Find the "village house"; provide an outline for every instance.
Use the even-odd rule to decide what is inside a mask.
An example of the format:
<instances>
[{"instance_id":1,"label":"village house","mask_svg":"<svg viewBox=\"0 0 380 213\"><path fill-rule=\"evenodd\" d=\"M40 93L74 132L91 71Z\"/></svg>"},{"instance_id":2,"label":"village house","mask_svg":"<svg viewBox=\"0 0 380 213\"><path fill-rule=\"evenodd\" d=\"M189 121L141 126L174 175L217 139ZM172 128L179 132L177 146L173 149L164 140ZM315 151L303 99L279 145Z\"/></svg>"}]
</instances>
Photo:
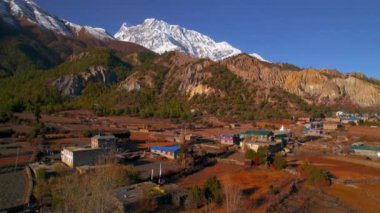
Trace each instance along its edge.
<instances>
[{"instance_id":1,"label":"village house","mask_svg":"<svg viewBox=\"0 0 380 213\"><path fill-rule=\"evenodd\" d=\"M308 129L318 129L323 127L323 122L317 121L313 121L315 122L312 122L304 124L304 127Z\"/></svg>"},{"instance_id":2,"label":"village house","mask_svg":"<svg viewBox=\"0 0 380 213\"><path fill-rule=\"evenodd\" d=\"M323 126L323 130L337 130L343 128L343 125L341 123L329 122L328 123L324 123Z\"/></svg>"},{"instance_id":3,"label":"village house","mask_svg":"<svg viewBox=\"0 0 380 213\"><path fill-rule=\"evenodd\" d=\"M268 142L272 141L273 139L273 133L272 131L264 130L249 130L244 132L243 132L239 134L240 140L251 141Z\"/></svg>"},{"instance_id":4,"label":"village house","mask_svg":"<svg viewBox=\"0 0 380 213\"><path fill-rule=\"evenodd\" d=\"M228 134L226 135L221 135L220 138L220 143L224 145L239 145L240 140L239 139L239 135Z\"/></svg>"},{"instance_id":5,"label":"village house","mask_svg":"<svg viewBox=\"0 0 380 213\"><path fill-rule=\"evenodd\" d=\"M380 158L380 147L376 147L366 146L363 144L352 144L350 147L351 150L354 154L363 156L372 157L376 157Z\"/></svg>"},{"instance_id":6,"label":"village house","mask_svg":"<svg viewBox=\"0 0 380 213\"><path fill-rule=\"evenodd\" d=\"M341 118L339 117L326 117L324 120L325 122L330 123L337 123L341 122Z\"/></svg>"},{"instance_id":7,"label":"village house","mask_svg":"<svg viewBox=\"0 0 380 213\"><path fill-rule=\"evenodd\" d=\"M355 116L349 116L351 117L346 117L342 118L342 122L343 124L356 123L354 124L359 125L362 121L363 123L363 118Z\"/></svg>"},{"instance_id":8,"label":"village house","mask_svg":"<svg viewBox=\"0 0 380 213\"><path fill-rule=\"evenodd\" d=\"M73 147L65 147L61 152L61 161L70 167L74 168L75 167L87 165L94 165L97 163L98 159L103 153L102 149L87 148Z\"/></svg>"},{"instance_id":9,"label":"village house","mask_svg":"<svg viewBox=\"0 0 380 213\"><path fill-rule=\"evenodd\" d=\"M260 147L267 147L268 149L271 153L275 153L281 151L284 147L284 143L282 142L267 142L249 141L243 141L241 142L240 143L240 147L241 151L245 152L248 149L250 149L257 152Z\"/></svg>"},{"instance_id":10,"label":"village house","mask_svg":"<svg viewBox=\"0 0 380 213\"><path fill-rule=\"evenodd\" d=\"M169 159L177 159L178 155L179 155L180 147L179 145L176 145L172 146L152 146L151 148L151 152L158 155L163 156Z\"/></svg>"},{"instance_id":11,"label":"village house","mask_svg":"<svg viewBox=\"0 0 380 213\"><path fill-rule=\"evenodd\" d=\"M91 138L91 147L95 149L100 148L98 149L111 150L116 148L116 137L112 135L110 136L105 136L97 135Z\"/></svg>"}]
</instances>

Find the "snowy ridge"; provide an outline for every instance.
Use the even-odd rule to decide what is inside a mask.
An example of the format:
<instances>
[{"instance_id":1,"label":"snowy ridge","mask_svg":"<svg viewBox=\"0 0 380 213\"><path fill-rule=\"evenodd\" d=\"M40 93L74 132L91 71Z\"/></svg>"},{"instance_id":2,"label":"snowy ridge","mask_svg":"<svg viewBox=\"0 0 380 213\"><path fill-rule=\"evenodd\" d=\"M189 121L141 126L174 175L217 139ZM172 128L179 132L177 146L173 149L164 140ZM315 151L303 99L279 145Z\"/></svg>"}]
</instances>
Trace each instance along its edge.
<instances>
[{"instance_id":1,"label":"snowy ridge","mask_svg":"<svg viewBox=\"0 0 380 213\"><path fill-rule=\"evenodd\" d=\"M87 26L81 26L64 20L50 14L41 8L31 0L0 0L0 6L1 18L7 23L12 25L17 26L16 20L26 19L30 23L36 25L40 27L54 32L65 36L72 37L78 36L79 32L83 30L92 37L103 40L106 39L115 39L107 33L105 29L99 28L95 28Z\"/></svg>"},{"instance_id":2,"label":"snowy ridge","mask_svg":"<svg viewBox=\"0 0 380 213\"><path fill-rule=\"evenodd\" d=\"M134 26L128 26L125 22L121 27L119 31L114 35L115 38L123 41L127 41L139 44L157 53L161 54L170 51L181 51L193 56L204 58L208 58L215 61L221 60L241 53L239 49L235 48L226 42L216 42L209 37L198 32L181 27L177 25L171 25L163 21L154 19L146 19L142 24Z\"/></svg>"},{"instance_id":3,"label":"snowy ridge","mask_svg":"<svg viewBox=\"0 0 380 213\"><path fill-rule=\"evenodd\" d=\"M110 35L109 35L105 29L101 28L96 28L88 26L83 26L72 23L68 21L65 21L65 25L71 28L72 30L75 35L79 35L80 31L83 30L84 30L91 35L96 38L101 40L110 39L115 39Z\"/></svg>"},{"instance_id":4,"label":"snowy ridge","mask_svg":"<svg viewBox=\"0 0 380 213\"><path fill-rule=\"evenodd\" d=\"M251 53L253 54L249 54L249 55L258 59L265 62L271 63L271 62L265 59L258 54L256 53Z\"/></svg>"}]
</instances>

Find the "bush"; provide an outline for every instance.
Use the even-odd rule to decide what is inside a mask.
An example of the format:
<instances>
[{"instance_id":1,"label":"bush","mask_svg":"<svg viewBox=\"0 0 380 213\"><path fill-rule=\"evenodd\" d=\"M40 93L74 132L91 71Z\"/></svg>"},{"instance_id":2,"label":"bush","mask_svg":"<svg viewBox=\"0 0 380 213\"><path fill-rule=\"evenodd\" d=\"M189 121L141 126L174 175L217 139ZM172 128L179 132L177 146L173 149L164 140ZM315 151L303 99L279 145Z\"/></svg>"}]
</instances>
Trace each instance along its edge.
<instances>
[{"instance_id":1,"label":"bush","mask_svg":"<svg viewBox=\"0 0 380 213\"><path fill-rule=\"evenodd\" d=\"M251 160L253 160L256 155L255 151L254 151L251 149L247 148L246 152L245 153L245 158Z\"/></svg>"},{"instance_id":2,"label":"bush","mask_svg":"<svg viewBox=\"0 0 380 213\"><path fill-rule=\"evenodd\" d=\"M301 173L304 178L305 178L307 183L315 186L322 187L330 185L331 182L328 174L324 171L315 166L312 165L307 162L306 162L300 166Z\"/></svg>"},{"instance_id":3,"label":"bush","mask_svg":"<svg viewBox=\"0 0 380 213\"><path fill-rule=\"evenodd\" d=\"M190 209L193 209L198 207L203 197L203 192L201 188L197 186L193 186L188 192L188 199L187 201Z\"/></svg>"},{"instance_id":4,"label":"bush","mask_svg":"<svg viewBox=\"0 0 380 213\"><path fill-rule=\"evenodd\" d=\"M281 153L277 153L274 158L274 166L275 164L276 168L281 169L285 168L287 163L286 159L285 158Z\"/></svg>"},{"instance_id":5,"label":"bush","mask_svg":"<svg viewBox=\"0 0 380 213\"><path fill-rule=\"evenodd\" d=\"M264 147L262 146L258 148L257 153L261 165L265 164L267 162L268 152L269 152L268 147Z\"/></svg>"},{"instance_id":6,"label":"bush","mask_svg":"<svg viewBox=\"0 0 380 213\"><path fill-rule=\"evenodd\" d=\"M207 180L204 185L204 193L206 200L211 201L218 203L219 203L222 201L221 192L221 184L217 178L215 177L217 176L213 176Z\"/></svg>"},{"instance_id":7,"label":"bush","mask_svg":"<svg viewBox=\"0 0 380 213\"><path fill-rule=\"evenodd\" d=\"M36 170L36 177L37 181L45 181L47 177L46 170L42 168L40 168Z\"/></svg>"}]
</instances>

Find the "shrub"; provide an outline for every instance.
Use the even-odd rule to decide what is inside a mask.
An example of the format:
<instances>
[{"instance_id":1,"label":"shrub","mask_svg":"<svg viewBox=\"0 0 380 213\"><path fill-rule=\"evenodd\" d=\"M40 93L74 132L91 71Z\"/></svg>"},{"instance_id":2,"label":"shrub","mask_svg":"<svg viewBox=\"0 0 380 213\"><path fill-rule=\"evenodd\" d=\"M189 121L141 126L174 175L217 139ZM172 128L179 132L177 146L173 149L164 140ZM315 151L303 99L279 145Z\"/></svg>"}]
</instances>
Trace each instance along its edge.
<instances>
[{"instance_id":1,"label":"shrub","mask_svg":"<svg viewBox=\"0 0 380 213\"><path fill-rule=\"evenodd\" d=\"M247 148L246 152L245 153L245 158L251 160L253 160L256 155L255 151L254 151L251 149Z\"/></svg>"},{"instance_id":2,"label":"shrub","mask_svg":"<svg viewBox=\"0 0 380 213\"><path fill-rule=\"evenodd\" d=\"M301 173L304 178L305 178L307 183L315 186L322 187L329 185L330 185L331 182L330 181L329 175L324 171L315 166L310 164L307 162L306 162L300 166Z\"/></svg>"},{"instance_id":3,"label":"shrub","mask_svg":"<svg viewBox=\"0 0 380 213\"><path fill-rule=\"evenodd\" d=\"M264 147L262 146L258 148L257 153L261 165L265 164L267 161L268 151L269 153L268 147Z\"/></svg>"},{"instance_id":4,"label":"shrub","mask_svg":"<svg viewBox=\"0 0 380 213\"><path fill-rule=\"evenodd\" d=\"M287 163L286 159L285 158L281 153L277 153L274 158L274 166L275 164L276 168L281 169L285 168Z\"/></svg>"},{"instance_id":5,"label":"shrub","mask_svg":"<svg viewBox=\"0 0 380 213\"><path fill-rule=\"evenodd\" d=\"M220 181L215 177L217 176L213 176L207 180L204 185L204 192L205 198L209 201L213 201L217 203L219 203L222 201L221 192L221 185Z\"/></svg>"},{"instance_id":6,"label":"shrub","mask_svg":"<svg viewBox=\"0 0 380 213\"><path fill-rule=\"evenodd\" d=\"M36 170L36 177L37 181L45 181L47 177L46 172L46 170L42 168L40 168Z\"/></svg>"},{"instance_id":7,"label":"shrub","mask_svg":"<svg viewBox=\"0 0 380 213\"><path fill-rule=\"evenodd\" d=\"M188 192L188 204L191 209L197 208L199 205L201 201L203 196L203 192L201 188L197 186L193 186Z\"/></svg>"}]
</instances>

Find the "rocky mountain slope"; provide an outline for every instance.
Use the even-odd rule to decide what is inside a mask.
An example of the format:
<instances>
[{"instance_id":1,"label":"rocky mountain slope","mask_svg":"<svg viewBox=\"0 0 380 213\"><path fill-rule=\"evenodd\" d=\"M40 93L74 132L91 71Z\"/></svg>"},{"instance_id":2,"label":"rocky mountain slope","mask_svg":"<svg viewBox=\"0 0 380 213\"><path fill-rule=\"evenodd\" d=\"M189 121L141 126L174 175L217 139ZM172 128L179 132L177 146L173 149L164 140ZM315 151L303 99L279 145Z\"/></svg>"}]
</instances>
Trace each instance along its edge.
<instances>
[{"instance_id":1,"label":"rocky mountain slope","mask_svg":"<svg viewBox=\"0 0 380 213\"><path fill-rule=\"evenodd\" d=\"M0 59L0 77L11 75L19 70L40 68L45 69L59 64L72 54L80 52L87 48L96 47L106 47L129 52L140 51L149 51L139 45L127 42L123 42L115 39L107 33L104 29L78 25L52 15L41 8L31 0L0 0L0 52L2 57Z\"/></svg>"},{"instance_id":2,"label":"rocky mountain slope","mask_svg":"<svg viewBox=\"0 0 380 213\"><path fill-rule=\"evenodd\" d=\"M180 51L199 58L207 58L216 61L224 59L242 52L226 42L216 42L209 37L193 30L190 30L177 25L171 25L161 20L154 19L150 19L146 19L142 24L134 26L128 26L125 22L114 36L114 37L120 40L136 43L145 47L159 54L172 51ZM253 54L253 56L265 61L262 57L257 54Z\"/></svg>"}]
</instances>

